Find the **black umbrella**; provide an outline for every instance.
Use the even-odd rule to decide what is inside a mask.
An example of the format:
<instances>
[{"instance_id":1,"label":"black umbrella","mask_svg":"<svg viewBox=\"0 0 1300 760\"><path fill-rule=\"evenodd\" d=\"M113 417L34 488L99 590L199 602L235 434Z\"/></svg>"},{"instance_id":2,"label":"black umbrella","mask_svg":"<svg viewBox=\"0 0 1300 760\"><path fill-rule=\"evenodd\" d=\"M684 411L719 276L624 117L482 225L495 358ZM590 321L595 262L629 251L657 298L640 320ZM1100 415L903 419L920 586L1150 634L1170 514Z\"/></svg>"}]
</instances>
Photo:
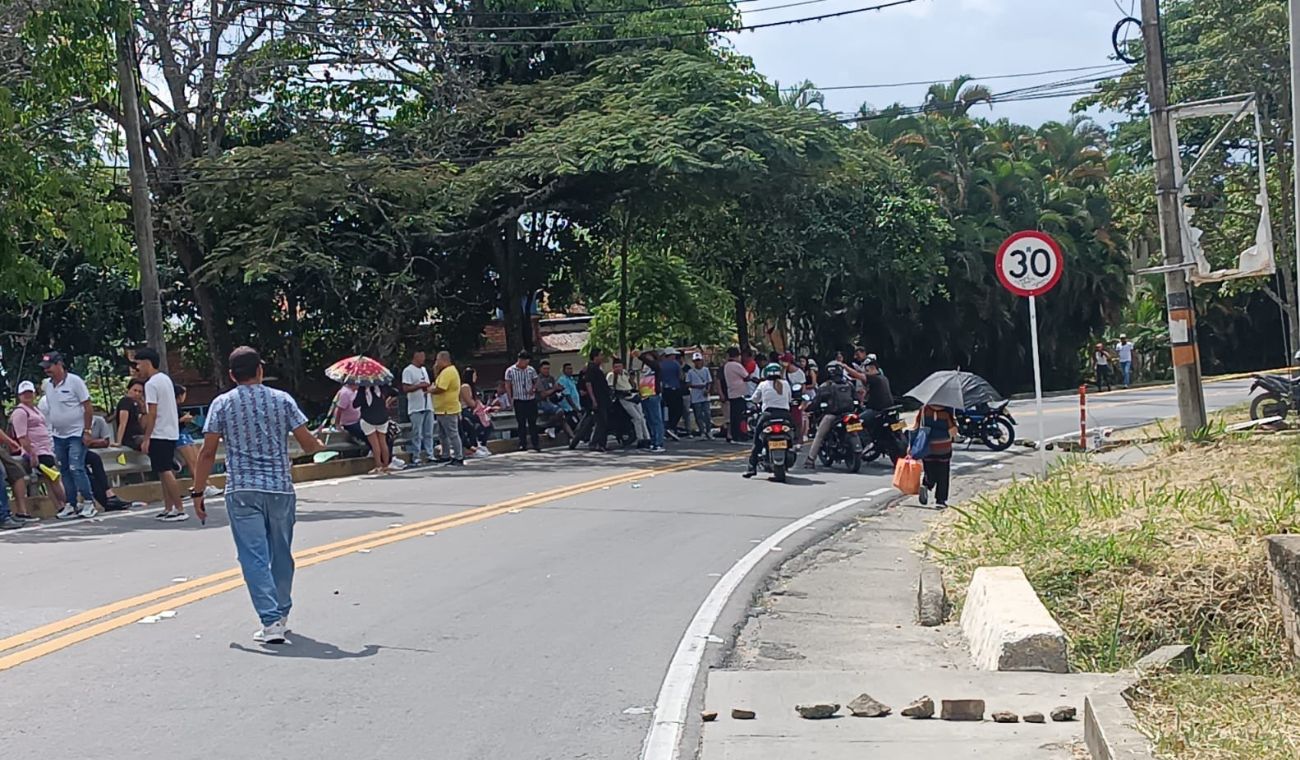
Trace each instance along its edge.
<instances>
[{"instance_id":1,"label":"black umbrella","mask_svg":"<svg viewBox=\"0 0 1300 760\"><path fill-rule=\"evenodd\" d=\"M963 397L966 406L971 407L981 403L994 404L1003 400L1003 396L986 380L980 376L973 373L959 371L958 374L960 379Z\"/></svg>"}]
</instances>

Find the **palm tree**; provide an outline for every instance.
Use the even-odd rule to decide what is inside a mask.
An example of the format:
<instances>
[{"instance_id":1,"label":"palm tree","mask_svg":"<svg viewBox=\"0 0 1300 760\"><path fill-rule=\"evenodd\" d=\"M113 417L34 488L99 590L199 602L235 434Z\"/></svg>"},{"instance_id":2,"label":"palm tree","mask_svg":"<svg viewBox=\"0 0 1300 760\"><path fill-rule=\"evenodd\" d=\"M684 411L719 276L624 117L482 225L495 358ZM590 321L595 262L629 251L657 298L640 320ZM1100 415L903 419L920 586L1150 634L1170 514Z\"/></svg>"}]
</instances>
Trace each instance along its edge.
<instances>
[{"instance_id":1,"label":"palm tree","mask_svg":"<svg viewBox=\"0 0 1300 760\"><path fill-rule=\"evenodd\" d=\"M969 84L974 79L967 74L956 78L947 84L937 83L930 86L925 99L925 111L938 113L948 116L965 116L973 106L982 102L988 104L992 104L993 92L985 85Z\"/></svg>"}]
</instances>

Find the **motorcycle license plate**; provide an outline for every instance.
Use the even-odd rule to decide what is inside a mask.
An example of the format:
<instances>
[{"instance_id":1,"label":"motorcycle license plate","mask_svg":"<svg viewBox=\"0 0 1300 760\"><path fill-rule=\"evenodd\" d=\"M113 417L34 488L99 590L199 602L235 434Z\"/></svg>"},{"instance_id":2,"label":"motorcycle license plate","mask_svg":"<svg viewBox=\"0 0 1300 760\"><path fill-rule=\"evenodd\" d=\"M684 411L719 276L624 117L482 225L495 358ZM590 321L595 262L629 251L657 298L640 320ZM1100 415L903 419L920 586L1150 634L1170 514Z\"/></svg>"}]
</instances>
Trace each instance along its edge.
<instances>
[{"instance_id":1,"label":"motorcycle license plate","mask_svg":"<svg viewBox=\"0 0 1300 760\"><path fill-rule=\"evenodd\" d=\"M851 433L861 432L863 428L862 424L858 423L848 424L846 430Z\"/></svg>"},{"instance_id":2,"label":"motorcycle license plate","mask_svg":"<svg viewBox=\"0 0 1300 760\"><path fill-rule=\"evenodd\" d=\"M906 429L906 423L902 421L894 423L890 425L891 430L896 431L901 431Z\"/></svg>"},{"instance_id":3,"label":"motorcycle license plate","mask_svg":"<svg viewBox=\"0 0 1300 760\"><path fill-rule=\"evenodd\" d=\"M788 448L788 442L783 440L773 440L768 443L769 450L784 450Z\"/></svg>"}]
</instances>

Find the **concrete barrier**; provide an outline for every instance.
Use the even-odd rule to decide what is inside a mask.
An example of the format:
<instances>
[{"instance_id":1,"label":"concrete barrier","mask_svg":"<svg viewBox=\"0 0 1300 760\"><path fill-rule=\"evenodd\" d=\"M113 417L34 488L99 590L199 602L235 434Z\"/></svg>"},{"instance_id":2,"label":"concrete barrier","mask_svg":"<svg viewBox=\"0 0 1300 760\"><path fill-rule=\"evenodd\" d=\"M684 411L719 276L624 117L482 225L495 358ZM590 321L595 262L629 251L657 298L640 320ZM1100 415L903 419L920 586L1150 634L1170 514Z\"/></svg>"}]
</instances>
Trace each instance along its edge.
<instances>
[{"instance_id":1,"label":"concrete barrier","mask_svg":"<svg viewBox=\"0 0 1300 760\"><path fill-rule=\"evenodd\" d=\"M1136 720L1124 697L1117 693L1095 693L1085 697L1084 710L1084 732L1085 744L1093 760L1150 760L1154 757L1149 742L1136 726Z\"/></svg>"},{"instance_id":2,"label":"concrete barrier","mask_svg":"<svg viewBox=\"0 0 1300 760\"><path fill-rule=\"evenodd\" d=\"M1281 613L1285 631L1295 656L1300 657L1300 535L1275 535L1267 538L1270 571L1275 598Z\"/></svg>"},{"instance_id":3,"label":"concrete barrier","mask_svg":"<svg viewBox=\"0 0 1300 760\"><path fill-rule=\"evenodd\" d=\"M1067 646L1065 634L1041 602L1020 567L980 567L974 573L961 614L961 626L968 641L975 665L983 670L1004 671L1033 671L1063 673L1069 672Z\"/></svg>"}]
</instances>

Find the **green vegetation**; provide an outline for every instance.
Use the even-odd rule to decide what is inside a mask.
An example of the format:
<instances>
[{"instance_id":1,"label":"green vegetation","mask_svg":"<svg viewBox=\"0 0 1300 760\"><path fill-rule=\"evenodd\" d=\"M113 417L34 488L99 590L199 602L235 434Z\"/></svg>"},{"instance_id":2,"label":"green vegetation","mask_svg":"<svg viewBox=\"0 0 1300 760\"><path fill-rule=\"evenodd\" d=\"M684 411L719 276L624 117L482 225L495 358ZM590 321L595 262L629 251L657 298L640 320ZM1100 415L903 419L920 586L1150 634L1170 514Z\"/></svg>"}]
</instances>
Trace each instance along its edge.
<instances>
[{"instance_id":1,"label":"green vegetation","mask_svg":"<svg viewBox=\"0 0 1300 760\"><path fill-rule=\"evenodd\" d=\"M1295 719L1300 713L1300 683L1293 677L1255 677L1231 679L1194 675L1170 675L1145 680L1134 692L1132 705L1143 727L1151 738L1160 757L1180 760L1292 760L1300 755L1300 726Z\"/></svg>"}]
</instances>

